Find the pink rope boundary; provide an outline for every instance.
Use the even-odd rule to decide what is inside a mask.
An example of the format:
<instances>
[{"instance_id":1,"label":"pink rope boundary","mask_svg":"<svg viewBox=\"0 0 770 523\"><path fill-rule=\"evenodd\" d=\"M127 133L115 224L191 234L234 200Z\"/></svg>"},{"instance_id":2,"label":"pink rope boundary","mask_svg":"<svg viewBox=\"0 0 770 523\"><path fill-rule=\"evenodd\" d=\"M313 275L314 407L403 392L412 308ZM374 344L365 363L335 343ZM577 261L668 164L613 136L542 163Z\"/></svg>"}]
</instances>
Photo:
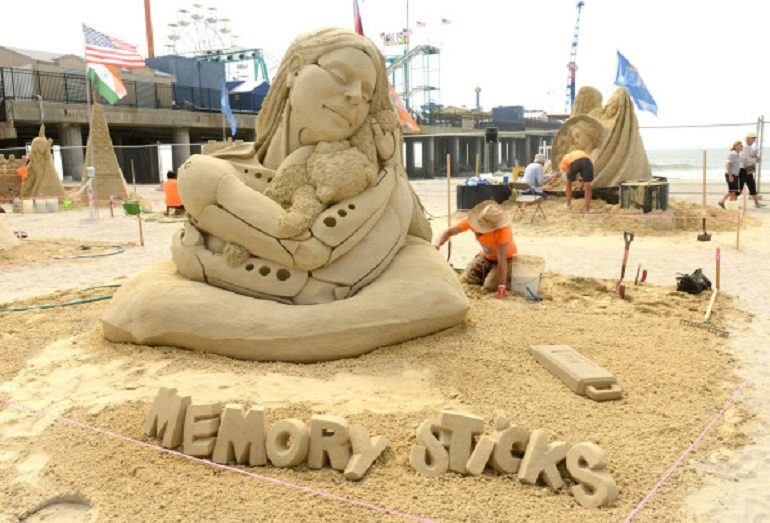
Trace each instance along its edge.
<instances>
[{"instance_id":1,"label":"pink rope boundary","mask_svg":"<svg viewBox=\"0 0 770 523\"><path fill-rule=\"evenodd\" d=\"M758 373L770 359L770 352L768 352L759 363L754 366L750 373L742 383L736 388L731 396L725 402L720 409L710 420L705 427L689 447L684 450L677 459L666 471L646 494L640 502L624 519L624 523L628 523L632 521L672 475L675 471L695 449L706 435L708 435L727 410L742 396L746 388L754 382Z\"/></svg>"},{"instance_id":2,"label":"pink rope boundary","mask_svg":"<svg viewBox=\"0 0 770 523\"><path fill-rule=\"evenodd\" d=\"M387 507L339 495L319 489L267 476L230 466L187 455L174 450L168 449L114 432L96 427L80 421L5 398L0 397L0 403L23 410L41 417L46 417L89 431L94 432L115 439L193 462L213 467L299 491L326 499L341 502L357 507L425 523L436 523L436 520L403 512Z\"/></svg>"}]
</instances>

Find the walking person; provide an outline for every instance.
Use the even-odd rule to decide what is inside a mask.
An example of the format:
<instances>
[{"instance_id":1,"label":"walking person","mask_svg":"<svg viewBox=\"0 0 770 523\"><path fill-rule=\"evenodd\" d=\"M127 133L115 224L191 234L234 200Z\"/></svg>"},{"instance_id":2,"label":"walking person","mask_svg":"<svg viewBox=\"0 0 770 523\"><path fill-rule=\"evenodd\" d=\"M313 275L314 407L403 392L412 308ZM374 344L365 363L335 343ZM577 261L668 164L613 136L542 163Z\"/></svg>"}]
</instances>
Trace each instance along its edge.
<instances>
[{"instance_id":1,"label":"walking person","mask_svg":"<svg viewBox=\"0 0 770 523\"><path fill-rule=\"evenodd\" d=\"M757 165L760 161L760 157L759 153L754 145L757 139L756 133L750 131L746 136L746 144L740 154L740 156L743 166L740 170L739 175L739 194L743 191L744 186L748 187L750 196L754 198L755 208L763 207L764 205L760 203L756 188L756 183L755 176Z\"/></svg>"},{"instance_id":2,"label":"walking person","mask_svg":"<svg viewBox=\"0 0 770 523\"><path fill-rule=\"evenodd\" d=\"M727 199L735 201L740 190L740 184L739 177L742 166L740 154L743 149L742 141L737 139L733 144L728 155L725 168L725 178L728 189L726 193L718 203L721 208L726 209L724 204Z\"/></svg>"}]
</instances>

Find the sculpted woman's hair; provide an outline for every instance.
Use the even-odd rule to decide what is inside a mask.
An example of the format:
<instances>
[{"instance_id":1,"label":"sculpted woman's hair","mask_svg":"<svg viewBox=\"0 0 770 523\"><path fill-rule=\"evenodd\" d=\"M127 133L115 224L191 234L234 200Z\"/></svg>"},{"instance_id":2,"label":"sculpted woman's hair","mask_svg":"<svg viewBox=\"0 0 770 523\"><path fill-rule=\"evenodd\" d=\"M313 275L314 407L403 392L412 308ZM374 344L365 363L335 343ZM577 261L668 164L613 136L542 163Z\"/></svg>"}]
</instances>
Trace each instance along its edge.
<instances>
[{"instance_id":1,"label":"sculpted woman's hair","mask_svg":"<svg viewBox=\"0 0 770 523\"><path fill-rule=\"evenodd\" d=\"M389 98L386 69L382 55L373 43L368 39L348 30L336 28L329 28L303 34L294 40L285 53L267 96L264 101L256 122L256 139L255 146L257 157L262 159L280 123L289 97L288 79L293 67L316 63L319 58L329 52L343 48L357 49L367 54L372 61L376 72L376 81L370 105L370 115L376 115L381 111L394 111Z\"/></svg>"}]
</instances>

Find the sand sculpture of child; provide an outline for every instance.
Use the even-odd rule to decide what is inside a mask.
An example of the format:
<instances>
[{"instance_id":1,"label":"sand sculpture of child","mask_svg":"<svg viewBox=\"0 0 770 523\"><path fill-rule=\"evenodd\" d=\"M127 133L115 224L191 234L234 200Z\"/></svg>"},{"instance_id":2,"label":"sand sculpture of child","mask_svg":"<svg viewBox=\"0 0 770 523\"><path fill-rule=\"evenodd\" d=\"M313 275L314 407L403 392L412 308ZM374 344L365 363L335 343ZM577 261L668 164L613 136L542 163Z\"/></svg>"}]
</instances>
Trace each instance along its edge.
<instances>
[{"instance_id":1,"label":"sand sculpture of child","mask_svg":"<svg viewBox=\"0 0 770 523\"><path fill-rule=\"evenodd\" d=\"M173 266L154 267L121 288L102 321L106 337L114 341L175 345L249 359L316 360L347 356L451 326L463 318L469 306L455 275L430 244L432 234L421 205L408 182L400 158L402 138L396 114L389 99L384 60L372 42L346 29L325 29L301 35L289 47L257 119L257 141L223 148L210 155L192 155L178 171L179 191L190 219L172 242Z\"/></svg>"},{"instance_id":2,"label":"sand sculpture of child","mask_svg":"<svg viewBox=\"0 0 770 523\"><path fill-rule=\"evenodd\" d=\"M28 173L21 184L21 197L26 198L54 198L63 199L65 195L65 190L60 180L54 164L51 148L53 141L45 137L45 126L41 124L38 136L34 138L31 145L30 160L28 167Z\"/></svg>"},{"instance_id":3,"label":"sand sculpture of child","mask_svg":"<svg viewBox=\"0 0 770 523\"><path fill-rule=\"evenodd\" d=\"M571 116L559 130L554 138L551 166L558 166L565 154L575 150L584 150L592 160L594 168L593 188L602 188L617 187L623 181L651 179L652 175L631 99L625 88L618 88L610 98L606 106L602 107L602 95L596 88L585 86L579 90ZM563 183L563 180L555 180L547 186L552 189L555 184Z\"/></svg>"}]
</instances>

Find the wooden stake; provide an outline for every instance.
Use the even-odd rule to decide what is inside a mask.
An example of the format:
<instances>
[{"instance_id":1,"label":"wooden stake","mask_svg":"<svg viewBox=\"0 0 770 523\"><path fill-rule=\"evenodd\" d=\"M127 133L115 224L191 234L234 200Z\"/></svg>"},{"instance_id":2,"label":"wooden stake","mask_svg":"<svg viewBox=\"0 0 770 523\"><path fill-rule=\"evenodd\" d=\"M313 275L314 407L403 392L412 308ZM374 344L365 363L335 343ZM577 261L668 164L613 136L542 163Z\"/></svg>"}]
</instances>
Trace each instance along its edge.
<instances>
[{"instance_id":1,"label":"wooden stake","mask_svg":"<svg viewBox=\"0 0 770 523\"><path fill-rule=\"evenodd\" d=\"M139 229L140 239L140 245L143 246L145 245L144 240L143 229L141 213L138 216Z\"/></svg>"},{"instance_id":2,"label":"wooden stake","mask_svg":"<svg viewBox=\"0 0 770 523\"><path fill-rule=\"evenodd\" d=\"M447 162L447 226L451 227L452 223L451 222L451 175L451 154L447 154L446 160Z\"/></svg>"},{"instance_id":3,"label":"wooden stake","mask_svg":"<svg viewBox=\"0 0 770 523\"><path fill-rule=\"evenodd\" d=\"M134 186L134 192L138 197L138 194L136 182L135 170L134 165L134 161L132 157L131 162L132 182Z\"/></svg>"},{"instance_id":4,"label":"wooden stake","mask_svg":"<svg viewBox=\"0 0 770 523\"><path fill-rule=\"evenodd\" d=\"M702 196L702 205L705 212L706 209L706 203L707 181L707 151L703 150L702 158L703 168Z\"/></svg>"},{"instance_id":5,"label":"wooden stake","mask_svg":"<svg viewBox=\"0 0 770 523\"><path fill-rule=\"evenodd\" d=\"M113 195L111 193L109 201L110 216L114 218L113 196Z\"/></svg>"},{"instance_id":6,"label":"wooden stake","mask_svg":"<svg viewBox=\"0 0 770 523\"><path fill-rule=\"evenodd\" d=\"M712 291L712 295L704 318L704 323L708 323L710 319L715 302L718 292L717 288Z\"/></svg>"},{"instance_id":7,"label":"wooden stake","mask_svg":"<svg viewBox=\"0 0 770 523\"><path fill-rule=\"evenodd\" d=\"M720 262L721 254L720 249L721 248L717 247L716 252L716 261L715 259L716 267L716 289L719 290L720 288Z\"/></svg>"}]
</instances>

